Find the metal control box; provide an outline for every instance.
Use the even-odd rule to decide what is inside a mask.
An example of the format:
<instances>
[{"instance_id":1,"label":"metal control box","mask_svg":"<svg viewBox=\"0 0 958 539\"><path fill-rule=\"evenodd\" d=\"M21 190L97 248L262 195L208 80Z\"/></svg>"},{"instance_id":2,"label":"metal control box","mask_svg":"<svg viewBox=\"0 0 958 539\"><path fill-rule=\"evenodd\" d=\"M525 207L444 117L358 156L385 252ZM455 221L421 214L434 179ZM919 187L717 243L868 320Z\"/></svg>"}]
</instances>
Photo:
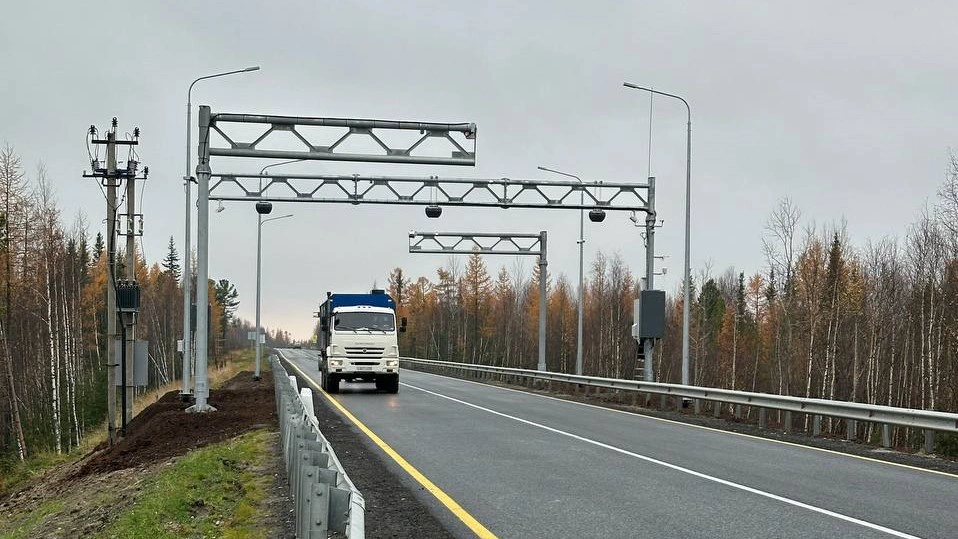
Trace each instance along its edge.
<instances>
[{"instance_id":1,"label":"metal control box","mask_svg":"<svg viewBox=\"0 0 958 539\"><path fill-rule=\"evenodd\" d=\"M639 339L651 338L660 340L665 334L665 292L661 290L643 290L634 304L634 314L635 324L633 332L633 336Z\"/></svg>"}]
</instances>

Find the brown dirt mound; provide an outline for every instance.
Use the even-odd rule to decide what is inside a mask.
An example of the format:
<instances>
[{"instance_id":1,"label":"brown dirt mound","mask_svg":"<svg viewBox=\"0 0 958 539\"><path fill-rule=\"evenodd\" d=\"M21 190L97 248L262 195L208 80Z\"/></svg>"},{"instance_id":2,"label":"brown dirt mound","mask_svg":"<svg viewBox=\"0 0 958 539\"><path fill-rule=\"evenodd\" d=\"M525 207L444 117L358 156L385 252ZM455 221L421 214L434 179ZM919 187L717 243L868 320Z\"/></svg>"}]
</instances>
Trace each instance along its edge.
<instances>
[{"instance_id":1,"label":"brown dirt mound","mask_svg":"<svg viewBox=\"0 0 958 539\"><path fill-rule=\"evenodd\" d=\"M218 410L212 413L186 413L185 409L191 404L180 401L178 391L171 391L137 415L127 426L127 435L110 449L104 444L94 450L94 455L80 468L75 477L124 469L155 462L186 453L191 450L231 438L249 430L260 427L275 427L278 423L271 372L264 370L260 381L254 381L252 372L244 371L227 381L222 388L211 390L208 402Z\"/></svg>"}]
</instances>

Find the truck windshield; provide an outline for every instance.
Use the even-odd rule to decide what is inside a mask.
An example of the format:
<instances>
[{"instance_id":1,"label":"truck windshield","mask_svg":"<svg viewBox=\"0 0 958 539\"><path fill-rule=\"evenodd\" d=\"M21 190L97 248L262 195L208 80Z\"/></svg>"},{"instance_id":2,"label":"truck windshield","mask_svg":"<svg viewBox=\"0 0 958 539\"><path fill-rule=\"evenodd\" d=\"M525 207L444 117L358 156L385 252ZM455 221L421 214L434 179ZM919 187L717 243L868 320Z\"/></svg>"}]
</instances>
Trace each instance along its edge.
<instances>
[{"instance_id":1,"label":"truck windshield","mask_svg":"<svg viewBox=\"0 0 958 539\"><path fill-rule=\"evenodd\" d=\"M395 318L393 314L381 313L347 312L345 313L336 313L334 320L334 331L362 330L387 331L395 331Z\"/></svg>"}]
</instances>

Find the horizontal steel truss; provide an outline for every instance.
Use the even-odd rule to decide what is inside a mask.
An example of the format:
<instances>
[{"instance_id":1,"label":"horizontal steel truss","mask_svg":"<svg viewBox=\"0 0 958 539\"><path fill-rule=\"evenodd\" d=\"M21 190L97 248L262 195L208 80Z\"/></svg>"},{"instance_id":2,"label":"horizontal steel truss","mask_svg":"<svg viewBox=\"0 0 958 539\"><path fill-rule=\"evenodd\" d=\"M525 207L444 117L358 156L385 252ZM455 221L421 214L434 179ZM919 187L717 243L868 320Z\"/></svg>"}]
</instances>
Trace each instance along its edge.
<instances>
[{"instance_id":1,"label":"horizontal steel truss","mask_svg":"<svg viewBox=\"0 0 958 539\"><path fill-rule=\"evenodd\" d=\"M466 178L412 177L284 174L276 176L260 174L216 173L209 194L209 200L248 201L392 204L512 208L598 209L649 212L647 197L641 192L650 186L646 183L633 183L597 181L580 183L571 181L551 180L476 179ZM583 194L584 202L579 202L579 192Z\"/></svg>"},{"instance_id":2,"label":"horizontal steel truss","mask_svg":"<svg viewBox=\"0 0 958 539\"><path fill-rule=\"evenodd\" d=\"M544 372L525 369L458 363L403 357L401 361L408 364L448 368L463 372L481 372L543 380L571 383L589 386L727 403L753 407L897 425L916 428L958 433L958 414L926 410L902 408L853 402L818 399L685 385Z\"/></svg>"},{"instance_id":3,"label":"horizontal steel truss","mask_svg":"<svg viewBox=\"0 0 958 539\"><path fill-rule=\"evenodd\" d=\"M543 254L542 234L483 233L425 232L410 231L409 236L409 253L449 254L474 254L523 255L534 255L538 256Z\"/></svg>"},{"instance_id":4,"label":"horizontal steel truss","mask_svg":"<svg viewBox=\"0 0 958 539\"><path fill-rule=\"evenodd\" d=\"M440 123L380 120L281 116L218 113L210 116L210 131L218 135L216 142L225 142L226 146L214 146L210 139L209 155L214 156L398 163L474 166L476 157L476 125L472 123ZM237 134L229 135L231 124L262 124L265 130L250 142L240 142ZM269 149L261 147L270 145L270 136L277 132L289 132L302 148L297 150ZM381 136L385 132L404 132L419 131L419 137L407 145L396 147L387 144ZM377 150L366 153L349 153L338 150L350 138L363 138L373 143ZM325 128L321 131L337 130L328 134L338 137L333 143L327 145L314 143L309 137L316 134L303 128ZM443 156L435 155L439 151L424 144L431 139L441 140L449 153Z\"/></svg>"}]
</instances>

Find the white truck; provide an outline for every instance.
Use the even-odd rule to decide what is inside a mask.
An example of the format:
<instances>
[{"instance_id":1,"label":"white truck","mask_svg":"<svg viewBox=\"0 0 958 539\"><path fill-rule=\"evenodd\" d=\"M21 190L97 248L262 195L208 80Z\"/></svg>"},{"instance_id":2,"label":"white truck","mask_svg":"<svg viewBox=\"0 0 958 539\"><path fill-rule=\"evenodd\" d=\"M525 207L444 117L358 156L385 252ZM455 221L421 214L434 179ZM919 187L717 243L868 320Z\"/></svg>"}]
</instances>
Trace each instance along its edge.
<instances>
[{"instance_id":1,"label":"white truck","mask_svg":"<svg viewBox=\"0 0 958 539\"><path fill-rule=\"evenodd\" d=\"M399 364L398 333L406 331L406 318L397 327L394 300L382 290L374 289L368 294L334 294L327 291L327 299L321 304L317 314L320 320L317 342L320 354L319 367L322 374L322 388L329 393L338 393L340 381L355 382L375 382L377 389L396 394L399 389Z\"/></svg>"}]
</instances>

